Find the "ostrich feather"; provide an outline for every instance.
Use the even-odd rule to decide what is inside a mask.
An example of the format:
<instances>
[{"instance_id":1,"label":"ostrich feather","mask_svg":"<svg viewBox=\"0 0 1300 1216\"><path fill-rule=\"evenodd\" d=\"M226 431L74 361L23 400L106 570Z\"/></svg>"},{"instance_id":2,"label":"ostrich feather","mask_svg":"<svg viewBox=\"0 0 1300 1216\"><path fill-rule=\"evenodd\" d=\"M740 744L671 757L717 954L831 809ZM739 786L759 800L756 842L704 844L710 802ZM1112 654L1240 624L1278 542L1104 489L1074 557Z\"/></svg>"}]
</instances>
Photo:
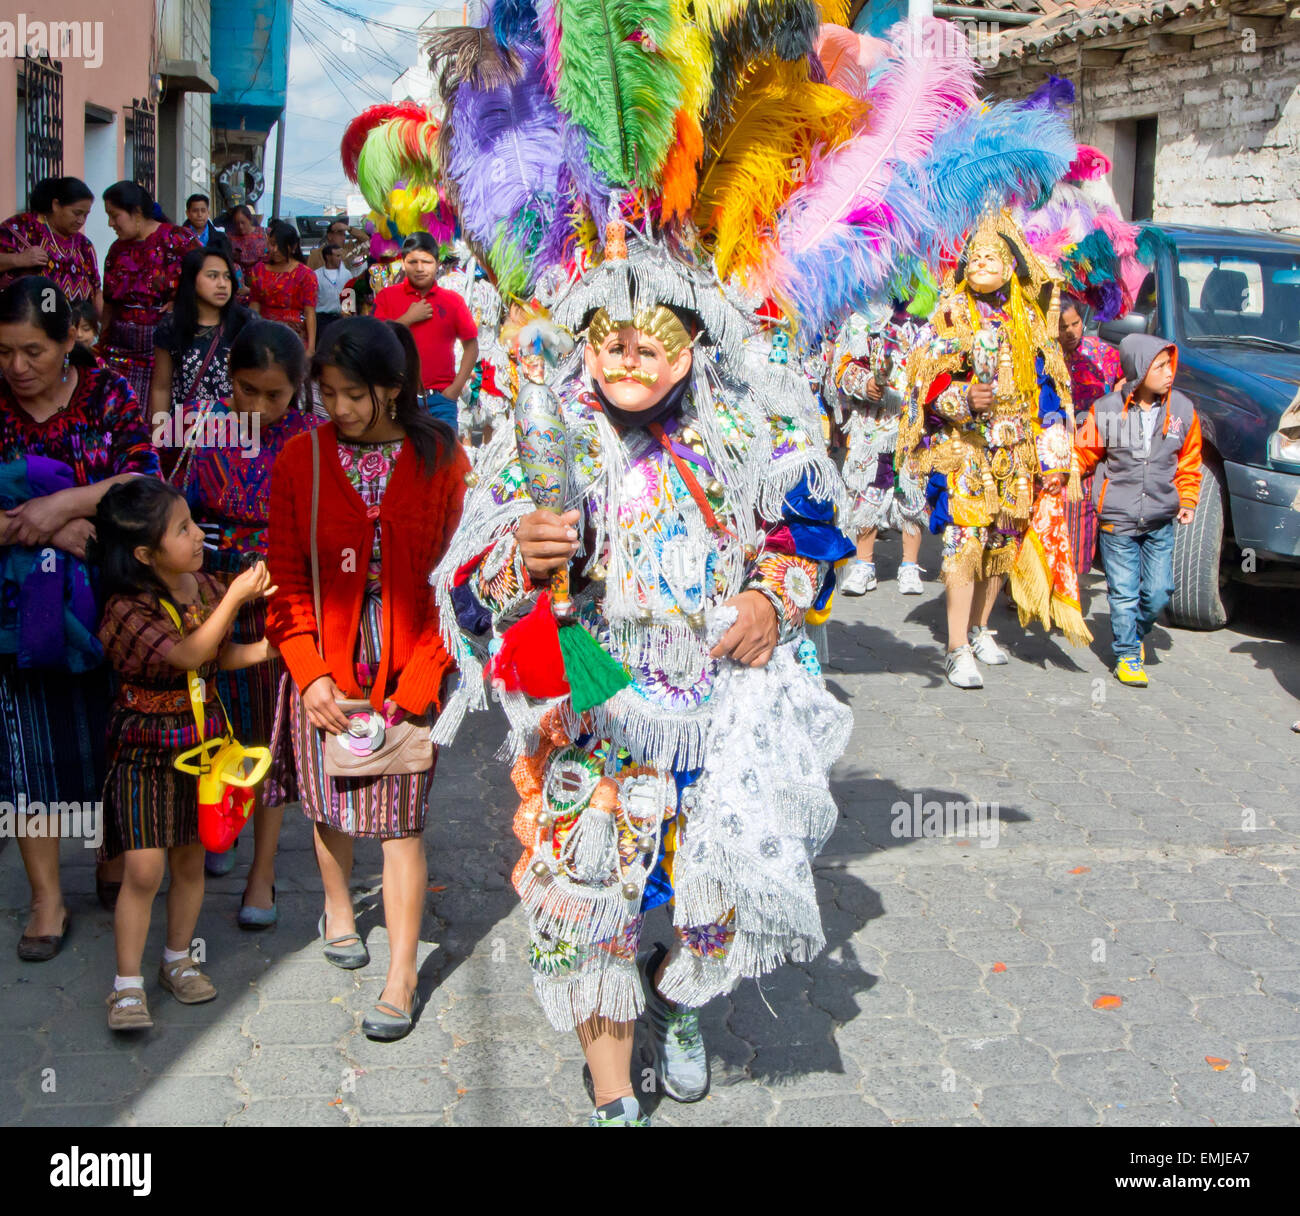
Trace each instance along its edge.
<instances>
[{"instance_id":1,"label":"ostrich feather","mask_svg":"<svg viewBox=\"0 0 1300 1216\"><path fill-rule=\"evenodd\" d=\"M404 117L432 121L432 116L421 103L409 102L389 103L369 107L348 124L340 145L340 153L344 174L354 183L357 179L357 165L361 150L369 134L382 123Z\"/></svg>"},{"instance_id":2,"label":"ostrich feather","mask_svg":"<svg viewBox=\"0 0 1300 1216\"><path fill-rule=\"evenodd\" d=\"M855 97L866 98L869 91L869 77L874 68L885 60L890 52L890 44L883 40L860 34L838 25L825 24L820 27L815 40L814 48L828 83Z\"/></svg>"},{"instance_id":3,"label":"ostrich feather","mask_svg":"<svg viewBox=\"0 0 1300 1216\"><path fill-rule=\"evenodd\" d=\"M668 43L661 48L668 59L677 66L681 81L681 106L699 122L707 107L712 90L713 52L708 30L695 18L694 0L670 0L672 26L673 34Z\"/></svg>"},{"instance_id":4,"label":"ostrich feather","mask_svg":"<svg viewBox=\"0 0 1300 1216\"><path fill-rule=\"evenodd\" d=\"M664 220L683 219L689 215L697 191L699 167L704 155L703 135L697 118L686 108L678 110L675 116L676 138L664 166L661 190L661 213Z\"/></svg>"},{"instance_id":5,"label":"ostrich feather","mask_svg":"<svg viewBox=\"0 0 1300 1216\"><path fill-rule=\"evenodd\" d=\"M1066 180L1071 182L1090 181L1103 177L1110 172L1112 165L1111 159L1095 147L1080 144L1077 148L1076 155L1066 174Z\"/></svg>"},{"instance_id":6,"label":"ostrich feather","mask_svg":"<svg viewBox=\"0 0 1300 1216\"><path fill-rule=\"evenodd\" d=\"M503 47L534 49L540 47L541 41L535 0L491 0L483 25L491 28L498 44Z\"/></svg>"},{"instance_id":7,"label":"ostrich feather","mask_svg":"<svg viewBox=\"0 0 1300 1216\"><path fill-rule=\"evenodd\" d=\"M835 222L815 245L799 251L782 245L772 251L758 283L772 282L772 294L786 302L809 332L826 332L853 310L860 309L883 294L905 295L908 289L904 281L911 277L903 268L909 263L926 221L924 207L905 175L894 176L879 202L858 208L856 223Z\"/></svg>"},{"instance_id":8,"label":"ostrich feather","mask_svg":"<svg viewBox=\"0 0 1300 1216\"><path fill-rule=\"evenodd\" d=\"M930 155L922 165L928 204L934 220L935 235L941 248L951 249L988 208L1020 201L1031 207L1046 199L1073 159L1076 145L1064 120L1051 110L1027 110L1015 102L998 102L983 111L962 116L936 136Z\"/></svg>"},{"instance_id":9,"label":"ostrich feather","mask_svg":"<svg viewBox=\"0 0 1300 1216\"><path fill-rule=\"evenodd\" d=\"M736 102L735 117L711 147L701 176L695 213L696 224L714 252L720 274L726 278L733 269L755 265L761 259L761 233L771 228L772 218L797 183L797 173L812 160L816 139L836 143L848 137L863 112L861 104L835 88L808 81L806 63L772 62L753 73Z\"/></svg>"},{"instance_id":10,"label":"ostrich feather","mask_svg":"<svg viewBox=\"0 0 1300 1216\"><path fill-rule=\"evenodd\" d=\"M489 250L488 263L500 277L507 265L513 276L523 272L548 226L563 222L563 156L566 131L562 117L542 91L539 57L534 56L518 82L484 90L465 83L456 88L448 172L458 185L459 212L465 232Z\"/></svg>"},{"instance_id":11,"label":"ostrich feather","mask_svg":"<svg viewBox=\"0 0 1300 1216\"><path fill-rule=\"evenodd\" d=\"M964 39L949 41L931 39L929 43L953 47L952 56L905 54L900 30L884 73L870 94L871 108L866 129L839 147L826 152L807 182L790 199L781 216L779 227L782 248L791 253L812 251L836 223L866 201L882 198L900 161L915 164L929 152L937 130L975 105L974 78L975 66ZM926 31L947 23L927 21Z\"/></svg>"},{"instance_id":12,"label":"ostrich feather","mask_svg":"<svg viewBox=\"0 0 1300 1216\"><path fill-rule=\"evenodd\" d=\"M428 111L420 108L382 122L368 133L357 156L355 179L370 206L377 212L384 213L390 192L401 182L417 187L433 185L436 174L437 158L436 147L439 128Z\"/></svg>"},{"instance_id":13,"label":"ostrich feather","mask_svg":"<svg viewBox=\"0 0 1300 1216\"><path fill-rule=\"evenodd\" d=\"M672 8L668 0L563 0L555 97L560 109L589 134L593 167L612 183L654 189L674 134L674 114L680 103L682 84L680 67L660 51L672 34Z\"/></svg>"},{"instance_id":14,"label":"ostrich feather","mask_svg":"<svg viewBox=\"0 0 1300 1216\"><path fill-rule=\"evenodd\" d=\"M560 69L560 42L562 25L560 6L560 0L537 0L536 9L540 35L544 52L543 67L545 85L550 95L554 96Z\"/></svg>"},{"instance_id":15,"label":"ostrich feather","mask_svg":"<svg viewBox=\"0 0 1300 1216\"><path fill-rule=\"evenodd\" d=\"M1048 79L1021 103L1025 109L1061 110L1072 106L1075 100L1075 87L1069 79L1049 74Z\"/></svg>"},{"instance_id":16,"label":"ostrich feather","mask_svg":"<svg viewBox=\"0 0 1300 1216\"><path fill-rule=\"evenodd\" d=\"M458 27L439 30L430 35L426 44L431 75L438 77L440 94L449 104L457 87L465 81L482 89L489 89L510 83L518 78L521 68L518 57L511 47L498 44L492 27Z\"/></svg>"}]
</instances>

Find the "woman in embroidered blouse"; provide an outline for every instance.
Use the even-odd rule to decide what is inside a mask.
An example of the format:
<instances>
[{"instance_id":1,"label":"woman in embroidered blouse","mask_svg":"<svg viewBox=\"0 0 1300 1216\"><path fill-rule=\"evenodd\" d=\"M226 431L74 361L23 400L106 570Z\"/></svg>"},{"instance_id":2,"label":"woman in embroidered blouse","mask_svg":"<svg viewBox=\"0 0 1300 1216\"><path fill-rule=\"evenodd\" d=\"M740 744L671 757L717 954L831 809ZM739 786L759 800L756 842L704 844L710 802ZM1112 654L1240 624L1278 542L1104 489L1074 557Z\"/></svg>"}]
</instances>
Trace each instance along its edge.
<instances>
[{"instance_id":1,"label":"woman in embroidered blouse","mask_svg":"<svg viewBox=\"0 0 1300 1216\"><path fill-rule=\"evenodd\" d=\"M235 268L224 245L215 241L207 247L190 250L184 257L173 310L161 319L154 333L155 357L150 396L150 418L165 473L170 474L184 445L190 421L185 414L201 416L232 392L226 360L234 338L251 319L250 313L234 299Z\"/></svg>"},{"instance_id":2,"label":"woman in embroidered blouse","mask_svg":"<svg viewBox=\"0 0 1300 1216\"><path fill-rule=\"evenodd\" d=\"M242 329L229 350L230 400L215 403L210 430L175 479L185 492L195 520L208 537L206 570L229 582L255 558L266 558L272 478L275 463L289 439L318 425L321 420L301 407L300 399L308 368L303 344L286 325L254 319ZM238 918L239 927L255 931L276 923L274 864L285 804L299 798L286 709L291 688L285 667L278 658L266 663L217 677L237 735L244 744L269 746L274 764L257 791L257 806L253 827L254 853ZM254 600L244 607L235 622L234 641L253 642L265 635L266 601ZM210 872L226 872L223 863L209 858Z\"/></svg>"},{"instance_id":3,"label":"woman in embroidered blouse","mask_svg":"<svg viewBox=\"0 0 1300 1216\"><path fill-rule=\"evenodd\" d=\"M92 301L98 311L102 303L101 280L94 247L82 230L94 203L94 194L85 183L74 177L43 179L32 191L28 211L14 215L0 225L0 290L24 275L39 274L55 282L69 302Z\"/></svg>"},{"instance_id":4,"label":"woman in embroidered blouse","mask_svg":"<svg viewBox=\"0 0 1300 1216\"><path fill-rule=\"evenodd\" d=\"M1118 353L1095 336L1084 334L1085 304L1072 296L1063 296L1059 316L1059 336L1065 363L1071 379L1071 395L1077 423L1082 424L1096 400L1108 393L1123 376ZM1097 550L1097 520L1091 497L1092 474L1083 479L1083 494L1080 502L1066 502L1065 512L1076 573L1081 577L1090 571Z\"/></svg>"},{"instance_id":5,"label":"woman in embroidered blouse","mask_svg":"<svg viewBox=\"0 0 1300 1216\"><path fill-rule=\"evenodd\" d=\"M51 548L59 554L83 560L98 501L111 486L136 474L157 474L158 464L142 409L126 381L76 345L69 304L53 282L41 276L24 276L0 293L0 467L26 460L30 477L33 457L45 457L45 467L59 472L68 487L19 502L9 498L0 517L0 554L11 548ZM20 791L28 803L68 802L90 807L101 801L109 698L108 671L104 666L23 667L17 654L0 655L0 701L8 708L0 718L0 800L16 803ZM57 953L67 919L59 878L58 839L22 835L18 843L32 890L32 910L19 951L22 958L38 962ZM8 607L0 606L0 622L6 632L19 626ZM99 874L102 901L111 899L107 873Z\"/></svg>"},{"instance_id":6,"label":"woman in embroidered blouse","mask_svg":"<svg viewBox=\"0 0 1300 1216\"><path fill-rule=\"evenodd\" d=\"M253 214L246 205L239 205L230 212L225 231L236 262L245 281L253 266L267 258L267 232L256 224Z\"/></svg>"},{"instance_id":7,"label":"woman in embroidered blouse","mask_svg":"<svg viewBox=\"0 0 1300 1216\"><path fill-rule=\"evenodd\" d=\"M265 318L289 325L304 343L309 357L314 353L316 333L315 307L318 294L318 285L315 275L302 262L300 240L293 226L282 221L275 221L269 226L267 260L253 266L248 275L249 301L253 310Z\"/></svg>"},{"instance_id":8,"label":"woman in embroidered blouse","mask_svg":"<svg viewBox=\"0 0 1300 1216\"><path fill-rule=\"evenodd\" d=\"M154 332L161 317L171 306L180 276L181 262L188 249L199 247L193 233L168 221L147 190L133 182L121 181L108 188L103 195L110 225L119 237L110 248L105 262L102 354L106 362L128 380L140 401L147 401L154 357Z\"/></svg>"},{"instance_id":9,"label":"woman in embroidered blouse","mask_svg":"<svg viewBox=\"0 0 1300 1216\"><path fill-rule=\"evenodd\" d=\"M452 661L443 644L429 579L459 520L469 463L453 432L422 409L418 354L406 329L370 318L353 317L334 323L312 367L330 423L288 442L277 464L271 495L270 568L280 590L268 609L267 635L282 653L298 694L290 698L301 804L315 825L316 851L326 897L319 927L328 961L346 968L362 967L369 959L356 928L349 883L355 837L378 838L384 855L383 897L391 957L380 1012L368 1014L362 1027L370 1037L393 1040L409 1032L416 1005L417 949L427 870L422 834L434 769L412 774L337 779L324 773L324 747L350 726L336 702L341 697L366 697L389 725L411 716L429 726ZM319 445L319 515L315 536L322 621L316 618L311 560L314 441Z\"/></svg>"}]
</instances>

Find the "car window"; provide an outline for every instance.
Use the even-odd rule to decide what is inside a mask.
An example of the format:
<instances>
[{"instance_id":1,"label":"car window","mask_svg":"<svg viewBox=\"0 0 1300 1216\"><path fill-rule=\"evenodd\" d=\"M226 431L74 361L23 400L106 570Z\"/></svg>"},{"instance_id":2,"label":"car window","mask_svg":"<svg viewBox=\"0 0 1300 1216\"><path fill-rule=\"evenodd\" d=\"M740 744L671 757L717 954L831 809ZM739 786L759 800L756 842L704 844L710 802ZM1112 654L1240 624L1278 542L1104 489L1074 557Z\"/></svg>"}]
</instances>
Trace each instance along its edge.
<instances>
[{"instance_id":1,"label":"car window","mask_svg":"<svg viewBox=\"0 0 1300 1216\"><path fill-rule=\"evenodd\" d=\"M1188 338L1259 338L1295 343L1300 337L1300 257L1287 252L1254 254L1241 251L1179 248L1176 260L1177 309L1183 334Z\"/></svg>"}]
</instances>

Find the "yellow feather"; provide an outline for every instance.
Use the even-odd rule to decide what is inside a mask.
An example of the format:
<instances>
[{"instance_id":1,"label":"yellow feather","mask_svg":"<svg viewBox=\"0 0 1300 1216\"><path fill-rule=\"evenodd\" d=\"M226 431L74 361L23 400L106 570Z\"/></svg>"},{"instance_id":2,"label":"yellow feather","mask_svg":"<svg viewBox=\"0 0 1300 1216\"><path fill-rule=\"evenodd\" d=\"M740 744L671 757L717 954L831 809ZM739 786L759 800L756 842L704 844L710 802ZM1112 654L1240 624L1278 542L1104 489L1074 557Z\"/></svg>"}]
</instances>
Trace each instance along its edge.
<instances>
[{"instance_id":1,"label":"yellow feather","mask_svg":"<svg viewBox=\"0 0 1300 1216\"><path fill-rule=\"evenodd\" d=\"M836 88L808 81L806 63L769 62L758 66L742 86L734 108L734 117L707 150L695 208L695 221L717 261L719 272L724 278L737 269L742 273L760 263L776 211L798 183L816 145L834 147L851 135L865 112L862 104Z\"/></svg>"},{"instance_id":2,"label":"yellow feather","mask_svg":"<svg viewBox=\"0 0 1300 1216\"><path fill-rule=\"evenodd\" d=\"M698 120L708 103L712 88L713 56L708 32L692 15L693 0L671 0L673 26L671 39L661 50L664 55L678 65L683 83L681 107Z\"/></svg>"}]
</instances>

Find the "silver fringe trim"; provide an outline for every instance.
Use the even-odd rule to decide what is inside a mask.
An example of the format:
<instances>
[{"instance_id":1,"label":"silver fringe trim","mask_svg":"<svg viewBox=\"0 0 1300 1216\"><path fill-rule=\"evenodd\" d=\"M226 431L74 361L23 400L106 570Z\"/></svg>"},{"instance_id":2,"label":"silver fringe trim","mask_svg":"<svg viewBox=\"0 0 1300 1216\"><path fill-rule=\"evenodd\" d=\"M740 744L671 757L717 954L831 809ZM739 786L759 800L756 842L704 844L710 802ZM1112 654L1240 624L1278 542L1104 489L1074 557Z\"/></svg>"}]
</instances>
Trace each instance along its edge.
<instances>
[{"instance_id":1,"label":"silver fringe trim","mask_svg":"<svg viewBox=\"0 0 1300 1216\"><path fill-rule=\"evenodd\" d=\"M534 988L544 1013L553 1028L560 1031L573 1030L596 1014L615 1022L631 1022L638 1018L645 1008L645 998L638 970L634 962L609 955L602 957L594 955L584 960L577 969L561 978L553 978L534 971Z\"/></svg>"},{"instance_id":2,"label":"silver fringe trim","mask_svg":"<svg viewBox=\"0 0 1300 1216\"><path fill-rule=\"evenodd\" d=\"M517 885L518 895L530 915L532 931L578 945L590 945L614 937L638 911L636 903L630 906L618 883L603 889L578 884L555 872L540 878L528 867ZM530 858L530 867L539 855L534 851Z\"/></svg>"}]
</instances>

